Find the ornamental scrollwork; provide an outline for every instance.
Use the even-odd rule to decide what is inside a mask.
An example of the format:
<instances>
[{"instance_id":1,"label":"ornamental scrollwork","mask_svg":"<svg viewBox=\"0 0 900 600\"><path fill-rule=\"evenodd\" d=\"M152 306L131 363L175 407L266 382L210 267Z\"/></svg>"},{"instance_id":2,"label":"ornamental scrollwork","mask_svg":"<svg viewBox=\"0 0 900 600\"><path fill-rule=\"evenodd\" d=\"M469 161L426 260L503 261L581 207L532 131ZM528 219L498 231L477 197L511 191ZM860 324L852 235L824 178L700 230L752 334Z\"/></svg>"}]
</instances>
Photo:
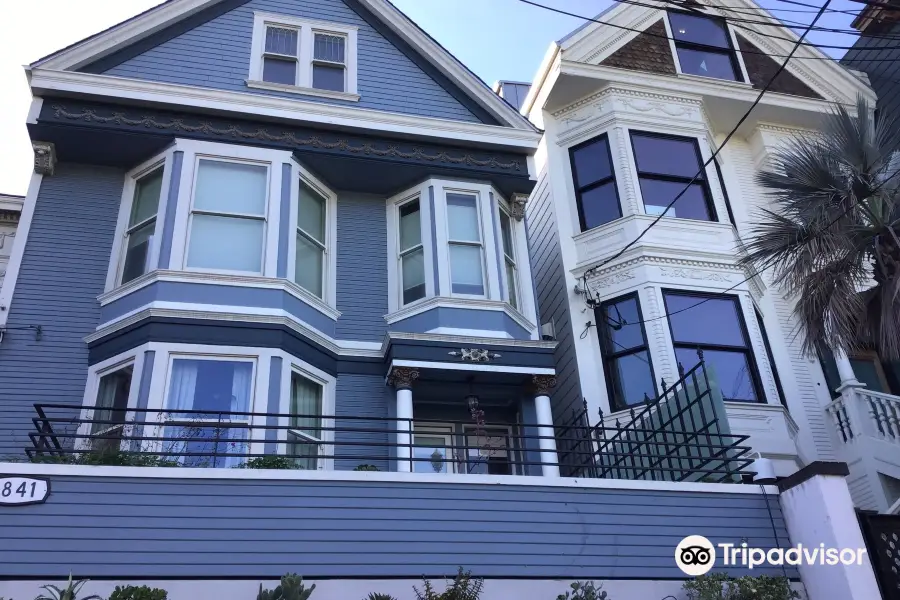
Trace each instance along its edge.
<instances>
[{"instance_id":1,"label":"ornamental scrollwork","mask_svg":"<svg viewBox=\"0 0 900 600\"><path fill-rule=\"evenodd\" d=\"M503 357L500 353L490 351L486 349L472 348L461 348L461 349L448 352L449 356L459 357L462 361L479 362L486 362Z\"/></svg>"},{"instance_id":2,"label":"ornamental scrollwork","mask_svg":"<svg viewBox=\"0 0 900 600\"><path fill-rule=\"evenodd\" d=\"M217 127L208 122L200 122L192 125L184 119L174 117L162 119L150 116L130 118L121 112L112 112L109 116L100 115L96 110L84 108L79 112L71 112L56 104L53 108L55 117L105 124L113 124L212 135L227 136L241 139L288 143L297 146L306 146L328 150L339 150L355 154L407 159L503 169L521 170L520 162L502 162L493 157L482 160L467 154L455 156L445 152L429 153L415 146L409 151L403 151L390 143L383 149L371 143L354 144L342 139L331 142L326 141L315 135L305 137L297 136L294 132L282 130L275 133L266 128L245 129L236 125Z\"/></svg>"},{"instance_id":3,"label":"ornamental scrollwork","mask_svg":"<svg viewBox=\"0 0 900 600\"><path fill-rule=\"evenodd\" d=\"M411 389L414 381L419 378L419 372L416 368L398 367L393 369L388 377L388 383L396 389Z\"/></svg>"}]
</instances>

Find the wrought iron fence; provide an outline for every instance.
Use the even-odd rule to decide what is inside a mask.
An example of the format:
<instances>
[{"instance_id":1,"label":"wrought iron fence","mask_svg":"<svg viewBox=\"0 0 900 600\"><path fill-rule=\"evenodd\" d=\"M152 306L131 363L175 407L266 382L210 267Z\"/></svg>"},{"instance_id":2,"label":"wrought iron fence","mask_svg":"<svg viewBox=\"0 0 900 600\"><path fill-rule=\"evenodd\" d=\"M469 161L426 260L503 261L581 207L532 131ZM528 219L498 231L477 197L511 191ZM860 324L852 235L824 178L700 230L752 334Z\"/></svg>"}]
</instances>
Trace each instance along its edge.
<instances>
[{"instance_id":1,"label":"wrought iron fence","mask_svg":"<svg viewBox=\"0 0 900 600\"><path fill-rule=\"evenodd\" d=\"M598 424L591 426L586 402L566 423L556 428L557 438L561 440L559 451L562 475L578 477L673 481L737 482L753 474L747 469L753 461L748 458L751 448L743 445L750 436L731 434L721 398L716 396L700 352L700 362L686 373L679 363L679 380L669 386L661 382L662 393L654 400L647 398L642 406L629 408L627 419L617 418L610 424L600 409Z\"/></svg>"}]
</instances>

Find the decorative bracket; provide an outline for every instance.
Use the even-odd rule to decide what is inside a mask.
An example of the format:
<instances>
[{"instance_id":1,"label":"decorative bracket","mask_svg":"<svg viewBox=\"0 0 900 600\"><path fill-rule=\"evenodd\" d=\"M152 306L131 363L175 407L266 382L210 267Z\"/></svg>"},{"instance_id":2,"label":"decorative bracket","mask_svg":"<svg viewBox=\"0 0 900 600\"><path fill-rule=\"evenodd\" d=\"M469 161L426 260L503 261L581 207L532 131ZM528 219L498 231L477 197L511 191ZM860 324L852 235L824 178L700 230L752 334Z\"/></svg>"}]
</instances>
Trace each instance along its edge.
<instances>
[{"instance_id":1,"label":"decorative bracket","mask_svg":"<svg viewBox=\"0 0 900 600\"><path fill-rule=\"evenodd\" d=\"M396 389L411 389L413 383L419 376L419 372L416 368L401 367L397 367L392 370L387 379L388 383Z\"/></svg>"},{"instance_id":2,"label":"decorative bracket","mask_svg":"<svg viewBox=\"0 0 900 600\"><path fill-rule=\"evenodd\" d=\"M501 353L492 352L486 349L472 348L461 348L460 350L450 351L448 354L455 357L460 357L462 361L481 362L488 362L502 357Z\"/></svg>"},{"instance_id":3,"label":"decorative bracket","mask_svg":"<svg viewBox=\"0 0 900 600\"><path fill-rule=\"evenodd\" d=\"M34 172L41 175L53 175L56 163L56 157L55 144L48 142L33 141L32 146L34 154Z\"/></svg>"},{"instance_id":4,"label":"decorative bracket","mask_svg":"<svg viewBox=\"0 0 900 600\"><path fill-rule=\"evenodd\" d=\"M557 384L557 380L555 376L549 375L535 375L531 378L536 396L549 396L550 392Z\"/></svg>"},{"instance_id":5,"label":"decorative bracket","mask_svg":"<svg viewBox=\"0 0 900 600\"><path fill-rule=\"evenodd\" d=\"M521 221L525 216L525 209L529 196L529 195L518 193L512 195L510 203L510 213L512 217L518 221Z\"/></svg>"}]
</instances>

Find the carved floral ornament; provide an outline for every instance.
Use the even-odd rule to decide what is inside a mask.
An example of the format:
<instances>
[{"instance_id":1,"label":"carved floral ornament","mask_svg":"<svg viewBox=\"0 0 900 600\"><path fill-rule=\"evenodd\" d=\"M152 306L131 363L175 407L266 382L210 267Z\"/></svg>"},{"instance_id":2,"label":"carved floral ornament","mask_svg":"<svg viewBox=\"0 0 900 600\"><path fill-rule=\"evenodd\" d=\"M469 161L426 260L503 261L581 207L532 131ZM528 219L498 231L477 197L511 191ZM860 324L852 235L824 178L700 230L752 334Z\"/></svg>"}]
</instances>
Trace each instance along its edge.
<instances>
[{"instance_id":1,"label":"carved floral ornament","mask_svg":"<svg viewBox=\"0 0 900 600\"><path fill-rule=\"evenodd\" d=\"M182 118L146 116L132 118L121 112L112 112L108 115L103 115L92 109L84 108L74 113L58 105L53 107L54 117L105 124L110 123L154 130L170 130L174 132L199 133L248 140L288 143L296 148L305 146L327 150L338 150L356 154L417 160L521 171L522 165L517 161L502 162L493 157L478 159L467 153L458 155L445 152L430 153L415 146L409 151L403 151L391 144L355 143L342 139L330 142L315 135L298 135L292 131L274 126L270 127L251 127L245 128L235 125L217 126L205 121L190 122Z\"/></svg>"},{"instance_id":2,"label":"carved floral ornament","mask_svg":"<svg viewBox=\"0 0 900 600\"><path fill-rule=\"evenodd\" d=\"M512 195L510 202L510 214L515 220L520 221L525 217L525 209L529 196L525 194L516 193Z\"/></svg>"},{"instance_id":3,"label":"carved floral ornament","mask_svg":"<svg viewBox=\"0 0 900 600\"><path fill-rule=\"evenodd\" d=\"M418 369L405 367L398 367L393 368L388 378L388 383L396 389L411 389L414 381L419 378L419 373Z\"/></svg>"},{"instance_id":4,"label":"carved floral ornament","mask_svg":"<svg viewBox=\"0 0 900 600\"><path fill-rule=\"evenodd\" d=\"M54 143L47 142L33 141L32 144L34 155L34 173L42 175L53 175L56 162L56 152Z\"/></svg>"},{"instance_id":5,"label":"carved floral ornament","mask_svg":"<svg viewBox=\"0 0 900 600\"><path fill-rule=\"evenodd\" d=\"M721 282L728 283L731 281L730 274L697 269L666 267L660 267L660 274L664 277L680 278L692 280Z\"/></svg>"},{"instance_id":6,"label":"carved floral ornament","mask_svg":"<svg viewBox=\"0 0 900 600\"><path fill-rule=\"evenodd\" d=\"M535 375L531 377L535 395L540 396L548 396L557 383L556 377L551 375Z\"/></svg>"},{"instance_id":7,"label":"carved floral ornament","mask_svg":"<svg viewBox=\"0 0 900 600\"><path fill-rule=\"evenodd\" d=\"M461 349L448 352L449 356L459 357L462 361L479 362L488 362L491 360L503 357L500 353L492 352L486 349L472 348L461 348Z\"/></svg>"}]
</instances>

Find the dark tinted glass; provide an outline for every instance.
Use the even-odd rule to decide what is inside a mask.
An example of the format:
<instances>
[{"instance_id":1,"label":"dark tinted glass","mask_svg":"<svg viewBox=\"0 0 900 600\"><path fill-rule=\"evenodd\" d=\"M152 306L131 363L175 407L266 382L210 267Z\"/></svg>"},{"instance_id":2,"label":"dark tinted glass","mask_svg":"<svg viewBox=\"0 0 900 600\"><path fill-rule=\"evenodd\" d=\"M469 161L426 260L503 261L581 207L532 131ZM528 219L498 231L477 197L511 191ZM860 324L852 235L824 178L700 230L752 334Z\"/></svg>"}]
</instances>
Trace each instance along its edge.
<instances>
[{"instance_id":1,"label":"dark tinted glass","mask_svg":"<svg viewBox=\"0 0 900 600\"><path fill-rule=\"evenodd\" d=\"M684 73L729 80L737 80L730 54L679 47L677 51L683 74Z\"/></svg>"},{"instance_id":2,"label":"dark tinted glass","mask_svg":"<svg viewBox=\"0 0 900 600\"><path fill-rule=\"evenodd\" d=\"M606 348L609 353L616 353L633 348L644 345L642 330L636 298L632 297L620 301L614 304L604 305L601 310L603 320L601 324L605 330L605 338Z\"/></svg>"},{"instance_id":3,"label":"dark tinted glass","mask_svg":"<svg viewBox=\"0 0 900 600\"><path fill-rule=\"evenodd\" d=\"M676 40L731 49L723 21L699 16L688 15L683 13L671 12L669 16L673 36Z\"/></svg>"},{"instance_id":4,"label":"dark tinted glass","mask_svg":"<svg viewBox=\"0 0 900 600\"><path fill-rule=\"evenodd\" d=\"M580 199L584 221L584 230L590 229L619 218L620 214L619 205L616 193L615 182L614 180L581 193Z\"/></svg>"},{"instance_id":5,"label":"dark tinted glass","mask_svg":"<svg viewBox=\"0 0 900 600\"><path fill-rule=\"evenodd\" d=\"M683 190L684 192L666 212L666 216L700 220L711 220L707 203L705 191L702 184L697 183L693 184L685 191L685 184L681 182L675 182L651 179L641 178L640 183L646 214L659 215Z\"/></svg>"},{"instance_id":6,"label":"dark tinted glass","mask_svg":"<svg viewBox=\"0 0 900 600\"><path fill-rule=\"evenodd\" d=\"M296 85L296 61L266 57L264 59L263 80L267 82L277 83L289 85Z\"/></svg>"},{"instance_id":7,"label":"dark tinted glass","mask_svg":"<svg viewBox=\"0 0 900 600\"><path fill-rule=\"evenodd\" d=\"M409 288L405 288L403 291L403 303L408 304L417 300L425 297L426 291L425 284L423 283Z\"/></svg>"},{"instance_id":8,"label":"dark tinted glass","mask_svg":"<svg viewBox=\"0 0 900 600\"><path fill-rule=\"evenodd\" d=\"M642 351L616 359L612 362L611 369L612 385L614 394L619 405L632 405L644 402L645 393L652 399L655 395L652 371L650 367L650 359L647 351Z\"/></svg>"},{"instance_id":9,"label":"dark tinted glass","mask_svg":"<svg viewBox=\"0 0 900 600\"><path fill-rule=\"evenodd\" d=\"M736 302L730 299L713 298L667 293L664 295L666 308L675 343L690 343L724 345L742 347L746 346L741 327L741 320L736 308Z\"/></svg>"},{"instance_id":10,"label":"dark tinted glass","mask_svg":"<svg viewBox=\"0 0 900 600\"><path fill-rule=\"evenodd\" d=\"M733 352L713 350L704 350L703 355L709 379L717 383L725 400L753 401L757 400L747 356L744 352ZM676 348L676 357L687 372L699 362L696 350L692 348Z\"/></svg>"},{"instance_id":11,"label":"dark tinted glass","mask_svg":"<svg viewBox=\"0 0 900 600\"><path fill-rule=\"evenodd\" d=\"M581 188L611 176L612 168L609 158L608 144L606 136L601 136L572 151L572 156L576 187Z\"/></svg>"},{"instance_id":12,"label":"dark tinted glass","mask_svg":"<svg viewBox=\"0 0 900 600\"><path fill-rule=\"evenodd\" d=\"M632 139L637 167L640 172L693 178L697 174L701 164L698 160L696 149L696 141L692 139L677 139L660 137L634 133ZM698 180L704 176L702 172Z\"/></svg>"},{"instance_id":13,"label":"dark tinted glass","mask_svg":"<svg viewBox=\"0 0 900 600\"><path fill-rule=\"evenodd\" d=\"M318 89L336 91L344 91L344 67L337 67L318 65L313 65L313 88Z\"/></svg>"},{"instance_id":14,"label":"dark tinted glass","mask_svg":"<svg viewBox=\"0 0 900 600\"><path fill-rule=\"evenodd\" d=\"M850 357L850 362L854 373L860 382L866 384L866 389L876 392L889 393L890 390L885 389L881 379L877 365L873 359L861 358L854 358Z\"/></svg>"}]
</instances>

